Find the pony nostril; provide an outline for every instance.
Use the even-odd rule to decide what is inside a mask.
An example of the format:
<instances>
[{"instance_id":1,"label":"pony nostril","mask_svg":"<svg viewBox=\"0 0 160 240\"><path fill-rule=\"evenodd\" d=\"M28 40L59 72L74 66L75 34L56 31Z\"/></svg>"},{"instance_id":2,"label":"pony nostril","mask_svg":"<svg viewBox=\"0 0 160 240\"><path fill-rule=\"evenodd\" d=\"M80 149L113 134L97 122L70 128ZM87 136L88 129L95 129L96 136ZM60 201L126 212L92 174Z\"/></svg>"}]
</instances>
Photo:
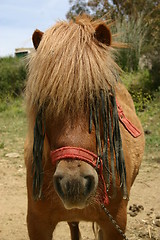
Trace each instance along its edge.
<instances>
[{"instance_id":1,"label":"pony nostril","mask_svg":"<svg viewBox=\"0 0 160 240\"><path fill-rule=\"evenodd\" d=\"M85 195L89 195L92 191L94 189L95 183L94 177L90 175L84 177L85 181L85 192L84 190Z\"/></svg>"},{"instance_id":2,"label":"pony nostril","mask_svg":"<svg viewBox=\"0 0 160 240\"><path fill-rule=\"evenodd\" d=\"M63 177L61 176L54 176L53 179L53 181L55 189L60 196L63 197L64 195L61 184Z\"/></svg>"},{"instance_id":3,"label":"pony nostril","mask_svg":"<svg viewBox=\"0 0 160 240\"><path fill-rule=\"evenodd\" d=\"M88 198L94 190L96 186L96 184L94 176L90 175L86 175L82 177L76 178L70 176L70 177L63 175L59 174L55 174L53 177L54 186L55 190L59 196L63 201L69 200L69 199L73 202L78 201L78 199Z\"/></svg>"}]
</instances>

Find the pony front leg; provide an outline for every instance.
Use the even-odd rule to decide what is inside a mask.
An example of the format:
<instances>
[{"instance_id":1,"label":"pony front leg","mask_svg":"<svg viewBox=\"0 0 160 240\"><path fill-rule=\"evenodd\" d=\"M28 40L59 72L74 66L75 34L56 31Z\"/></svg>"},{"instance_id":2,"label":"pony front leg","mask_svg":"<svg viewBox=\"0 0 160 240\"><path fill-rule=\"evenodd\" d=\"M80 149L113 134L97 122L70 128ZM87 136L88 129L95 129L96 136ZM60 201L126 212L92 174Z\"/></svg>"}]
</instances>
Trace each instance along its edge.
<instances>
[{"instance_id":1,"label":"pony front leg","mask_svg":"<svg viewBox=\"0 0 160 240\"><path fill-rule=\"evenodd\" d=\"M98 240L123 240L124 238L123 233L125 233L126 226L127 220L127 209L125 205L124 207L120 208L116 214L111 214L113 218L113 222L109 215L106 215L106 218L100 221L98 224L100 227L99 236ZM123 232L121 234L120 231L116 228L121 228L119 229Z\"/></svg>"},{"instance_id":2,"label":"pony front leg","mask_svg":"<svg viewBox=\"0 0 160 240\"><path fill-rule=\"evenodd\" d=\"M98 240L123 240L124 238L118 231L113 224L109 224L108 223L107 228L104 229L104 228L99 231Z\"/></svg>"},{"instance_id":3,"label":"pony front leg","mask_svg":"<svg viewBox=\"0 0 160 240\"><path fill-rule=\"evenodd\" d=\"M71 236L71 240L81 240L81 235L79 229L79 222L68 222L68 224L70 228Z\"/></svg>"},{"instance_id":4,"label":"pony front leg","mask_svg":"<svg viewBox=\"0 0 160 240\"><path fill-rule=\"evenodd\" d=\"M50 222L47 218L42 217L42 215L38 214L39 215L30 212L28 210L27 221L28 232L30 240L52 240L52 235L55 228L57 224L57 223Z\"/></svg>"}]
</instances>

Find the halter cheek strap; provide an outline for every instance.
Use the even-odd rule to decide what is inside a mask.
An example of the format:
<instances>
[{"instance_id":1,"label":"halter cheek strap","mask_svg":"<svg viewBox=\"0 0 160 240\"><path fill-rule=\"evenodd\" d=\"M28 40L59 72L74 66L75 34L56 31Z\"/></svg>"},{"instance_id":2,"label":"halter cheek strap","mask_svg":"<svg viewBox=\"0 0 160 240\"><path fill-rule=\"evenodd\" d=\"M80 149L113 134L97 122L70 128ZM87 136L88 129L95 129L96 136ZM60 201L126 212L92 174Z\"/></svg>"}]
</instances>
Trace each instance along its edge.
<instances>
[{"instance_id":1,"label":"halter cheek strap","mask_svg":"<svg viewBox=\"0 0 160 240\"><path fill-rule=\"evenodd\" d=\"M142 133L137 127L136 129L136 126L129 121L129 120L125 115L122 108L117 100L116 99L117 108L119 119L120 121L130 134L135 138L139 137Z\"/></svg>"},{"instance_id":2,"label":"halter cheek strap","mask_svg":"<svg viewBox=\"0 0 160 240\"><path fill-rule=\"evenodd\" d=\"M97 155L90 151L82 148L72 147L66 146L68 147L63 147L50 152L52 164L54 165L59 161L63 159L64 160L80 160L85 162L89 164L94 168L95 168L97 172L99 175L100 180L102 181L104 190L103 203L108 205L109 203L109 201L107 193L105 181L103 175L103 166L102 159L100 159Z\"/></svg>"}]
</instances>

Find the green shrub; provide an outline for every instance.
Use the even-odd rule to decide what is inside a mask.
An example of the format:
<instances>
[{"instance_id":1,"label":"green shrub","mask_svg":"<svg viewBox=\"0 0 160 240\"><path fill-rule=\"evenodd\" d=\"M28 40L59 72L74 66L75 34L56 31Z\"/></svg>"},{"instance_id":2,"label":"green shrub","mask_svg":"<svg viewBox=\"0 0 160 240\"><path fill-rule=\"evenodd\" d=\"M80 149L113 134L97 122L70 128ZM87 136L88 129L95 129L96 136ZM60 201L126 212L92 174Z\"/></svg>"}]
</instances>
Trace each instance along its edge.
<instances>
[{"instance_id":1,"label":"green shrub","mask_svg":"<svg viewBox=\"0 0 160 240\"><path fill-rule=\"evenodd\" d=\"M139 112L144 111L144 110L149 103L152 99L152 96L148 93L143 92L143 91L141 88L140 90L133 94L131 92L132 96L135 106L136 111Z\"/></svg>"},{"instance_id":2,"label":"green shrub","mask_svg":"<svg viewBox=\"0 0 160 240\"><path fill-rule=\"evenodd\" d=\"M144 17L143 14L138 14L138 16L136 19L132 16L129 17L131 18L125 18L119 17L119 20L117 17L116 25L117 26L113 27L113 32L117 32L118 33L117 40L119 42L125 43L129 46L127 48L123 48L118 51L117 58L118 63L123 70L126 71L137 71L139 68L139 61L142 53L142 49L144 44L146 40L145 37L147 33L148 29L143 20Z\"/></svg>"},{"instance_id":3,"label":"green shrub","mask_svg":"<svg viewBox=\"0 0 160 240\"><path fill-rule=\"evenodd\" d=\"M122 78L123 83L124 83L131 95L133 99L135 106L137 112L143 111L154 96L154 92L152 92L152 88L150 86L151 82L150 79L150 75L148 70L143 70L143 71L128 73L123 73Z\"/></svg>"},{"instance_id":4,"label":"green shrub","mask_svg":"<svg viewBox=\"0 0 160 240\"><path fill-rule=\"evenodd\" d=\"M152 84L154 89L158 89L158 88L160 85L160 54L159 56L160 52L160 48L156 50L154 54L151 55L153 56L150 56L152 63L152 68L150 69L150 73Z\"/></svg>"},{"instance_id":5,"label":"green shrub","mask_svg":"<svg viewBox=\"0 0 160 240\"><path fill-rule=\"evenodd\" d=\"M4 142L0 142L0 149L3 149L4 147Z\"/></svg>"},{"instance_id":6,"label":"green shrub","mask_svg":"<svg viewBox=\"0 0 160 240\"><path fill-rule=\"evenodd\" d=\"M22 59L10 57L5 57L7 58L0 58L0 98L2 98L7 95L15 96L19 96L22 92L24 88L26 76L26 72L24 60Z\"/></svg>"},{"instance_id":7,"label":"green shrub","mask_svg":"<svg viewBox=\"0 0 160 240\"><path fill-rule=\"evenodd\" d=\"M122 75L123 80L129 91L133 92L138 90L139 89L143 89L143 92L151 93L153 89L152 88L152 82L151 82L149 70L145 69L140 71L134 72L127 72Z\"/></svg>"}]
</instances>

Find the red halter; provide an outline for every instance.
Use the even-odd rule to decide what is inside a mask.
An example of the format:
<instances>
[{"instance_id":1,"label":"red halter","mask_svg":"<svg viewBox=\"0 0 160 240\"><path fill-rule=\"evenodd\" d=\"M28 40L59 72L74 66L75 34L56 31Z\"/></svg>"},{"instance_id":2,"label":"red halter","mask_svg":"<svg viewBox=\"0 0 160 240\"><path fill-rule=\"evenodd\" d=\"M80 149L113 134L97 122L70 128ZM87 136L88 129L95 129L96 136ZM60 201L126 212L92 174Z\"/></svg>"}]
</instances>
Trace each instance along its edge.
<instances>
[{"instance_id":1,"label":"red halter","mask_svg":"<svg viewBox=\"0 0 160 240\"><path fill-rule=\"evenodd\" d=\"M52 164L54 165L59 161L63 159L69 159L80 160L85 162L89 164L96 169L103 184L104 191L103 202L105 204L109 204L109 201L107 193L105 181L103 175L103 166L102 159L101 159L95 154L87 150L82 148L72 147L66 146L68 147L63 147L51 152L51 156Z\"/></svg>"}]
</instances>

